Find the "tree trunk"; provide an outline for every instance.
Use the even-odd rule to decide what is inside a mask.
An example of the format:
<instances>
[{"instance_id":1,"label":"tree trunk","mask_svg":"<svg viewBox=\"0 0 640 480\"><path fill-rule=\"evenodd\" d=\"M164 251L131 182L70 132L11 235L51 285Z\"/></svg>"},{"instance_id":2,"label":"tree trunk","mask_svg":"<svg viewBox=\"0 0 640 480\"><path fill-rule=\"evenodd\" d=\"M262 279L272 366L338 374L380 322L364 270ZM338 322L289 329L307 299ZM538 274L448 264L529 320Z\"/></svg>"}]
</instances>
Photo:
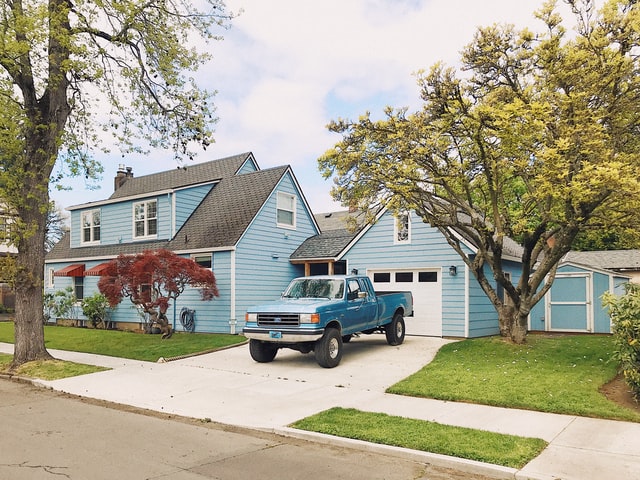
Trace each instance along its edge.
<instances>
[{"instance_id":1,"label":"tree trunk","mask_svg":"<svg viewBox=\"0 0 640 480\"><path fill-rule=\"evenodd\" d=\"M527 328L528 320L528 312L524 312L516 309L510 305L504 305L498 310L499 318L500 335L511 340L514 344L522 344L526 343Z\"/></svg>"},{"instance_id":2,"label":"tree trunk","mask_svg":"<svg viewBox=\"0 0 640 480\"><path fill-rule=\"evenodd\" d=\"M18 209L18 214L27 227L26 232L19 241L17 259L17 273L15 281L16 304L15 321L15 344L13 361L11 366L12 370L24 363L35 360L51 359L52 357L46 349L44 341L43 306L44 259L45 255L44 247L46 212L42 207L48 205L48 190L41 185L35 186L29 186L31 176L26 176L24 188L26 192L24 206ZM29 227L33 227L33 231L29 231Z\"/></svg>"}]
</instances>

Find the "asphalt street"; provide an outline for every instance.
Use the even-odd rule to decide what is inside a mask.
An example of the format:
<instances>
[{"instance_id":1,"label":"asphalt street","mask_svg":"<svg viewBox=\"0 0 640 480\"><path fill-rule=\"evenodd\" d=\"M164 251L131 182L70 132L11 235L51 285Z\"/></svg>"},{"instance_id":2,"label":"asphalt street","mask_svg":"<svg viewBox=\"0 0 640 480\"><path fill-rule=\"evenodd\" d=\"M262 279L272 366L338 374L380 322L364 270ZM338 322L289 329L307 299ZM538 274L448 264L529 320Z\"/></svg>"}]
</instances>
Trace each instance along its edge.
<instances>
[{"instance_id":1,"label":"asphalt street","mask_svg":"<svg viewBox=\"0 0 640 480\"><path fill-rule=\"evenodd\" d=\"M150 480L261 479L287 480L316 478L410 480L484 480L484 477L391 456L313 442L195 419L164 414L74 396L12 380L0 379L0 417L2 421L0 440L0 480L35 480L62 479L81 480L146 479Z\"/></svg>"}]
</instances>

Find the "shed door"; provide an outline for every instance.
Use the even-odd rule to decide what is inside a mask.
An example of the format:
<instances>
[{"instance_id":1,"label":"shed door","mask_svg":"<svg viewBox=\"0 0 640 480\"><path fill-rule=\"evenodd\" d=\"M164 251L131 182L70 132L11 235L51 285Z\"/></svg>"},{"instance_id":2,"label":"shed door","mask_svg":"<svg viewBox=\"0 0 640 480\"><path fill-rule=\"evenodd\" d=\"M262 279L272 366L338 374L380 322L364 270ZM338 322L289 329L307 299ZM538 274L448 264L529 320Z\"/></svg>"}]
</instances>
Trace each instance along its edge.
<instances>
[{"instance_id":1,"label":"shed door","mask_svg":"<svg viewBox=\"0 0 640 480\"><path fill-rule=\"evenodd\" d=\"M555 279L548 295L547 310L547 330L556 331L575 331L588 332L592 331L592 308L591 277L589 273L583 274L558 274Z\"/></svg>"},{"instance_id":2,"label":"shed door","mask_svg":"<svg viewBox=\"0 0 640 480\"><path fill-rule=\"evenodd\" d=\"M410 291L413 295L414 317L405 317L406 335L442 336L442 302L441 269L404 270L394 270L388 269L382 270L367 270L376 291Z\"/></svg>"}]
</instances>

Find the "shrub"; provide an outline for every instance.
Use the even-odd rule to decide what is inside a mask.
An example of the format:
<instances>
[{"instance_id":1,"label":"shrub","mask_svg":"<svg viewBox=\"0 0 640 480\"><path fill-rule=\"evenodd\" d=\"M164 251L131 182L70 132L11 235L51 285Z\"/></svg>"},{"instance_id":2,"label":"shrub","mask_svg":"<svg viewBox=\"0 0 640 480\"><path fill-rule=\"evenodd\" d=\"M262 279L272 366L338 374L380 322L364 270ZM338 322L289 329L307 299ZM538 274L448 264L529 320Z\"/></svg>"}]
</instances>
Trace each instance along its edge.
<instances>
[{"instance_id":1,"label":"shrub","mask_svg":"<svg viewBox=\"0 0 640 480\"><path fill-rule=\"evenodd\" d=\"M615 349L613 353L613 358L620 361L620 367L626 382L631 389L635 399L640 401L640 284L626 283L625 288L625 295L619 296L608 293L603 296L603 305L608 307L612 322L612 331L614 338Z\"/></svg>"},{"instance_id":2,"label":"shrub","mask_svg":"<svg viewBox=\"0 0 640 480\"><path fill-rule=\"evenodd\" d=\"M44 296L44 318L45 322L50 318L76 318L75 305L77 301L74 291L72 287L68 287L63 290L59 290L54 293L46 293Z\"/></svg>"},{"instance_id":3,"label":"shrub","mask_svg":"<svg viewBox=\"0 0 640 480\"><path fill-rule=\"evenodd\" d=\"M102 324L105 329L107 325L107 317L109 313L109 303L105 295L96 292L93 296L82 299L81 305L83 314L91 321L93 327L95 328Z\"/></svg>"}]
</instances>

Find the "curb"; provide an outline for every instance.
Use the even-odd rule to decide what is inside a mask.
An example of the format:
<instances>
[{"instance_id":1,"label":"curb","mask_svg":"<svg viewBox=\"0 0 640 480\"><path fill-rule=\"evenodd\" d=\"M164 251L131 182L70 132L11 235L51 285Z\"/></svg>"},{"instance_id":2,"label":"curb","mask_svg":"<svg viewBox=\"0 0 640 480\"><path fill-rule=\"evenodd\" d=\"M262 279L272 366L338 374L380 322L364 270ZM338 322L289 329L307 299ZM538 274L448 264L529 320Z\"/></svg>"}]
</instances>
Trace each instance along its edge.
<instances>
[{"instance_id":1,"label":"curb","mask_svg":"<svg viewBox=\"0 0 640 480\"><path fill-rule=\"evenodd\" d=\"M515 480L519 472L517 469L471 460L439 454L380 444L319 433L299 430L288 427L275 428L263 430L277 435L305 440L328 445L361 450L370 453L389 455L403 459L444 468L448 468L466 473L480 475L498 480Z\"/></svg>"}]
</instances>

